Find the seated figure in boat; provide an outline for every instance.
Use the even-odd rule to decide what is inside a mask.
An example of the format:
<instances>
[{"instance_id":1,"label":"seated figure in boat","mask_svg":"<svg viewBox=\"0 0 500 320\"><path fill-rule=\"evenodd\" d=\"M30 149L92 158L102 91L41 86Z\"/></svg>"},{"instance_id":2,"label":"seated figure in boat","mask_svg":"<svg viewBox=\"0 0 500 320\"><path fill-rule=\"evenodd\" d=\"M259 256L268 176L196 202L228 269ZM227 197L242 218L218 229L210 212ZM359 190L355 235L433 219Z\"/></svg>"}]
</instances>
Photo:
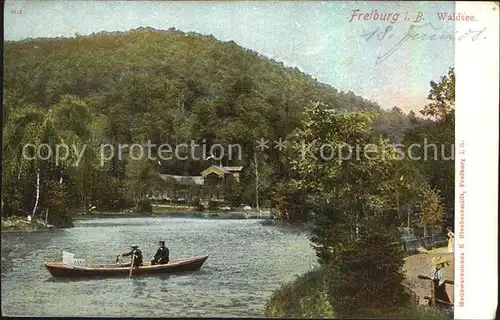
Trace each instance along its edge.
<instances>
[{"instance_id":1,"label":"seated figure in boat","mask_svg":"<svg viewBox=\"0 0 500 320\"><path fill-rule=\"evenodd\" d=\"M159 242L160 246L157 251L155 255L153 260L151 260L151 265L163 264L167 264L169 261L169 250L165 245L165 241L161 241Z\"/></svg>"},{"instance_id":2,"label":"seated figure in boat","mask_svg":"<svg viewBox=\"0 0 500 320\"><path fill-rule=\"evenodd\" d=\"M132 245L131 247L132 249L131 251L127 253L121 254L122 257L135 255L134 256L133 263L134 263L134 267L138 267L142 265L143 263L143 259L142 252L136 245Z\"/></svg>"}]
</instances>

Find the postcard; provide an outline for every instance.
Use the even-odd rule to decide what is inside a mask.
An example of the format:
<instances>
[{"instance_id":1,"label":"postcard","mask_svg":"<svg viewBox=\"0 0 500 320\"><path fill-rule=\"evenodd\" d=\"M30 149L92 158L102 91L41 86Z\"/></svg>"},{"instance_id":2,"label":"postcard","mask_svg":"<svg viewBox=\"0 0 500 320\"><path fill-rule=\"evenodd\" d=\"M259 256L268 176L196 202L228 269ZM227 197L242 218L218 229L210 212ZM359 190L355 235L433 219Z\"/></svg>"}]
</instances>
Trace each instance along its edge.
<instances>
[{"instance_id":1,"label":"postcard","mask_svg":"<svg viewBox=\"0 0 500 320\"><path fill-rule=\"evenodd\" d=\"M4 8L3 113L2 127L1 298L3 316L100 317L217 317L439 319L494 319L497 306L498 183L498 93L499 7L497 2L335 1L33 1L6 1Z\"/></svg>"}]
</instances>

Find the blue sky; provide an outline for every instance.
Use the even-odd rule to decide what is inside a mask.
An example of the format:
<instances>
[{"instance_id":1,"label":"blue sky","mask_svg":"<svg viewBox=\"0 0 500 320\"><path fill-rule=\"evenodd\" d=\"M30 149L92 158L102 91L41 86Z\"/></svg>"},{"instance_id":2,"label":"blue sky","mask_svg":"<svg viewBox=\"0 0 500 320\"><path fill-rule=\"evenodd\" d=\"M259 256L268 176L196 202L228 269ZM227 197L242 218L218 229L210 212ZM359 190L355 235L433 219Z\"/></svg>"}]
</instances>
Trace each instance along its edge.
<instances>
[{"instance_id":1,"label":"blue sky","mask_svg":"<svg viewBox=\"0 0 500 320\"><path fill-rule=\"evenodd\" d=\"M176 28L186 32L192 31L213 36L224 41L232 40L239 44L290 66L295 67L340 90L352 91L387 108L396 105L405 110L419 110L425 105L430 80L437 80L454 66L454 40L409 40L384 61L377 63L377 57L391 49L404 37L419 11L423 13L424 21L414 24L419 25L429 22L448 33L454 34L454 23L437 21L437 12L454 12L454 2L339 2L335 1L311 2L195 2L125 1L7 1L4 8L4 36L6 40L42 37L70 37L77 33L83 35L101 31L124 31L140 27L152 27L158 29ZM397 22L358 20L350 22L352 11L357 9L364 13L376 11L380 15L386 13L401 13ZM381 42L374 35L368 42L362 35L376 30L383 31L390 24L392 29ZM422 27L421 31L432 35L432 26ZM410 20L404 20L406 12Z\"/></svg>"}]
</instances>

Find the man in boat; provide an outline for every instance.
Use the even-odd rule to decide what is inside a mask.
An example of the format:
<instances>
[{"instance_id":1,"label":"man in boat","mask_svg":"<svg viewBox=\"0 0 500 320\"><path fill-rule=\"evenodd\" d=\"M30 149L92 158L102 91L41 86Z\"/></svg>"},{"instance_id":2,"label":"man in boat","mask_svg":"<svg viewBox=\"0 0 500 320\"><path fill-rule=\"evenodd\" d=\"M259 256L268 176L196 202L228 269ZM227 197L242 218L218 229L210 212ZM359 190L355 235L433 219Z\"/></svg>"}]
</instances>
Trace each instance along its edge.
<instances>
[{"instance_id":1,"label":"man in boat","mask_svg":"<svg viewBox=\"0 0 500 320\"><path fill-rule=\"evenodd\" d=\"M127 253L121 254L122 257L129 256L134 256L133 263L134 263L134 267L138 267L142 265L143 263L143 258L142 253L140 249L138 249L138 246L134 245L131 246L132 250L131 251Z\"/></svg>"},{"instance_id":2,"label":"man in boat","mask_svg":"<svg viewBox=\"0 0 500 320\"><path fill-rule=\"evenodd\" d=\"M161 241L159 242L160 246L157 251L155 255L153 260L151 261L151 265L163 264L167 264L169 261L169 250L165 245L165 241Z\"/></svg>"}]
</instances>

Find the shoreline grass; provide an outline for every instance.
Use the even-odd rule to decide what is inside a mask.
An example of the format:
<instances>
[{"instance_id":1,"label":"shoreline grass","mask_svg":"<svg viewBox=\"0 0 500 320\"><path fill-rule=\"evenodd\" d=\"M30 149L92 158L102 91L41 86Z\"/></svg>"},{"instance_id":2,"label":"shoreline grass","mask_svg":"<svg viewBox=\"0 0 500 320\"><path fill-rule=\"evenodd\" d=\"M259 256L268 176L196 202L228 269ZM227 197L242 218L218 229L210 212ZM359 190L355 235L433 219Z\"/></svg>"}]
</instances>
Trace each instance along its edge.
<instances>
[{"instance_id":1,"label":"shoreline grass","mask_svg":"<svg viewBox=\"0 0 500 320\"><path fill-rule=\"evenodd\" d=\"M327 276L326 269L320 267L314 269L299 276L293 281L283 284L268 300L265 307L265 316L271 318L335 318L335 311L328 299ZM427 282L418 279L418 274L432 270L431 260L433 256L446 255L450 258L451 264L445 271L446 278L453 279L454 270L453 254L446 252L447 247L432 249L427 253L420 253L405 258L404 270L408 273L403 284L419 298L419 304L410 304L402 306L391 314L386 315L381 319L425 319L448 320L453 319L453 313L448 310L428 306L422 296L430 294L430 288ZM449 296L453 298L453 291L448 291Z\"/></svg>"},{"instance_id":2,"label":"shoreline grass","mask_svg":"<svg viewBox=\"0 0 500 320\"><path fill-rule=\"evenodd\" d=\"M82 210L74 211L71 216L75 220L98 218L109 218L114 217L118 218L137 217L162 217L160 216L171 217L208 218L231 219L270 219L270 213L263 211L260 215L256 212L231 211L215 210L206 210L202 212L196 211L195 207L183 206L153 205L153 209L151 213L142 213L131 211L119 211L115 212L109 211L95 211L85 214Z\"/></svg>"},{"instance_id":3,"label":"shoreline grass","mask_svg":"<svg viewBox=\"0 0 500 320\"><path fill-rule=\"evenodd\" d=\"M2 217L1 222L1 232L8 231L29 231L46 230L50 229L43 224L35 220L29 221L24 217L18 217L15 216L11 217Z\"/></svg>"}]
</instances>

